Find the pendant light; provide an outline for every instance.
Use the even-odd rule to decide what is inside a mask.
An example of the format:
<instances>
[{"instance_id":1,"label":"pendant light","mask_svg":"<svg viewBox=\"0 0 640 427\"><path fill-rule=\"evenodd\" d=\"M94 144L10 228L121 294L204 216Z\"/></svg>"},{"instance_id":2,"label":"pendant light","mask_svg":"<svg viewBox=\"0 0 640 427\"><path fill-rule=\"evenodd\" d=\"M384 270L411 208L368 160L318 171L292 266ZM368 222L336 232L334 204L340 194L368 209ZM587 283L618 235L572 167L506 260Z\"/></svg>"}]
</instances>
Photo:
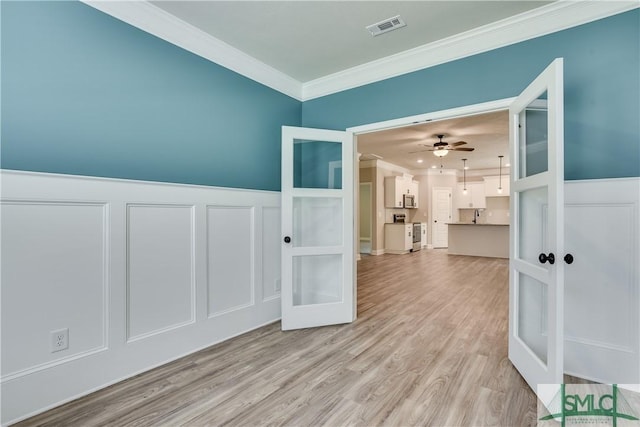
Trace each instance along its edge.
<instances>
[{"instance_id":1,"label":"pendant light","mask_svg":"<svg viewBox=\"0 0 640 427\"><path fill-rule=\"evenodd\" d=\"M502 194L501 177L502 160L504 156L500 155L499 158L499 185L497 190L499 194Z\"/></svg>"},{"instance_id":2,"label":"pendant light","mask_svg":"<svg viewBox=\"0 0 640 427\"><path fill-rule=\"evenodd\" d=\"M462 159L463 163L463 194L467 195L466 180L466 170L467 168L466 163L467 159L465 158L466 159Z\"/></svg>"}]
</instances>

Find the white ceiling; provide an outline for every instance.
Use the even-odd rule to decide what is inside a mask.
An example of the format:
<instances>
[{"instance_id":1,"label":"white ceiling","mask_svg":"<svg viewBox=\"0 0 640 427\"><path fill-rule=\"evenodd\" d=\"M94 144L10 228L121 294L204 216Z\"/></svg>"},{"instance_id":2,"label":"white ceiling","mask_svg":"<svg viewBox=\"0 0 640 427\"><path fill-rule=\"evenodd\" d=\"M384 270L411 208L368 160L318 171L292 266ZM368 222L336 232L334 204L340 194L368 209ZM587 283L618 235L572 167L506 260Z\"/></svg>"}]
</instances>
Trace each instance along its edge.
<instances>
[{"instance_id":1,"label":"white ceiling","mask_svg":"<svg viewBox=\"0 0 640 427\"><path fill-rule=\"evenodd\" d=\"M414 171L422 169L439 168L441 164L444 169L462 169L463 165L462 158L468 158L467 165L470 170L483 169L497 169L499 165L499 155L504 155L503 166L509 164L508 142L509 121L508 110L433 122L372 133L358 136L358 152L371 158L371 154L382 156L382 160ZM468 142L462 147L473 147L474 151L470 152L450 151L446 156L439 158L429 151L417 153L410 152L428 149L423 144L432 145L438 141L437 134L445 134L444 141L451 143L459 141ZM422 159L422 163L417 162Z\"/></svg>"},{"instance_id":2,"label":"white ceiling","mask_svg":"<svg viewBox=\"0 0 640 427\"><path fill-rule=\"evenodd\" d=\"M551 3L551 1L474 0L470 1L151 1L154 5L195 27L301 82L306 82L477 28ZM399 14L408 25L403 28L373 38L364 27Z\"/></svg>"}]
</instances>

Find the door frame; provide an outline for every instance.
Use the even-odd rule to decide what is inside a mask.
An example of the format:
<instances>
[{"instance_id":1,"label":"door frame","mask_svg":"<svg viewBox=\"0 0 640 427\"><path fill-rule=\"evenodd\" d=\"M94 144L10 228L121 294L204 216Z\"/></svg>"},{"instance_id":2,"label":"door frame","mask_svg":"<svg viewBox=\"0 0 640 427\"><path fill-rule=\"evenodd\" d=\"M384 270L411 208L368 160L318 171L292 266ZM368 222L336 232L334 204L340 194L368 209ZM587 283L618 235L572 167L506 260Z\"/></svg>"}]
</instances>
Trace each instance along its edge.
<instances>
[{"instance_id":1,"label":"door frame","mask_svg":"<svg viewBox=\"0 0 640 427\"><path fill-rule=\"evenodd\" d=\"M474 104L410 116L352 127L345 129L353 134L354 165L353 169L354 175L354 195L359 189L359 182L358 178L359 174L359 163L357 139L358 135L364 134L423 123L443 120L488 113L498 111L508 110L515 97L510 97L482 103ZM359 230L354 227L353 239L355 248L359 248ZM357 260L359 260L359 250L356 250L356 261L354 261L354 275L357 279ZM509 142L509 149L511 149L511 142ZM354 300L354 304L357 299L357 294ZM372 233L377 232L372 229Z\"/></svg>"},{"instance_id":2,"label":"door frame","mask_svg":"<svg viewBox=\"0 0 640 427\"><path fill-rule=\"evenodd\" d=\"M371 123L347 128L346 131L351 132L353 136L353 157L354 161L353 170L353 190L354 198L359 189L359 154L357 139L358 135L423 123L488 113L498 111L507 110L516 97L510 97L482 103L474 104L426 113L378 122ZM353 229L354 259L353 272L354 282L353 299L354 321L357 317L357 263L359 259L359 231L357 221L355 221ZM508 146L511 150L511 141Z\"/></svg>"}]
</instances>

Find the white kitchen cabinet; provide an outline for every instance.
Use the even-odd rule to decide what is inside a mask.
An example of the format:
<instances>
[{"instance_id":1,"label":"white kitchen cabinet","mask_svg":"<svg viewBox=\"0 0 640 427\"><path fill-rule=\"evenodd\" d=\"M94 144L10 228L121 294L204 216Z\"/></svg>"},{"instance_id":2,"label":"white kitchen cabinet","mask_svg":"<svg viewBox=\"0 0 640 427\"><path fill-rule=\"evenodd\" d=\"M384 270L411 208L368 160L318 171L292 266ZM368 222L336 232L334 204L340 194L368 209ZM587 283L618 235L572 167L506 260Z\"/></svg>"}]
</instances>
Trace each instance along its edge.
<instances>
[{"instance_id":1,"label":"white kitchen cabinet","mask_svg":"<svg viewBox=\"0 0 640 427\"><path fill-rule=\"evenodd\" d=\"M500 176L489 176L483 177L484 181L484 185L485 197L508 197L510 190L509 175L503 176L500 183ZM497 192L500 185L502 188L502 193Z\"/></svg>"},{"instance_id":2,"label":"white kitchen cabinet","mask_svg":"<svg viewBox=\"0 0 640 427\"><path fill-rule=\"evenodd\" d=\"M409 185L409 194L413 195L414 197L415 208L419 208L419 183L416 181L411 181Z\"/></svg>"},{"instance_id":3,"label":"white kitchen cabinet","mask_svg":"<svg viewBox=\"0 0 640 427\"><path fill-rule=\"evenodd\" d=\"M385 253L400 254L408 253L413 247L413 224L409 223L387 223L385 226Z\"/></svg>"},{"instance_id":4,"label":"white kitchen cabinet","mask_svg":"<svg viewBox=\"0 0 640 427\"><path fill-rule=\"evenodd\" d=\"M458 209L482 209L486 208L486 203L484 182L474 182L470 183L468 181L466 185L467 191L465 195L464 191L464 187L462 183L458 183L454 203L454 207Z\"/></svg>"},{"instance_id":5,"label":"white kitchen cabinet","mask_svg":"<svg viewBox=\"0 0 640 427\"><path fill-rule=\"evenodd\" d=\"M403 208L403 196L408 188L407 181L402 178L403 177L394 176L392 177L386 177L384 182L384 186L385 208Z\"/></svg>"},{"instance_id":6,"label":"white kitchen cabinet","mask_svg":"<svg viewBox=\"0 0 640 427\"><path fill-rule=\"evenodd\" d=\"M406 194L413 195L416 206L417 209L418 205L418 195L419 183L403 176L393 176L389 177L386 177L384 182L385 204L386 208L403 208L403 195Z\"/></svg>"},{"instance_id":7,"label":"white kitchen cabinet","mask_svg":"<svg viewBox=\"0 0 640 427\"><path fill-rule=\"evenodd\" d=\"M425 222L421 222L421 246L422 248L426 248L427 246L427 223Z\"/></svg>"}]
</instances>

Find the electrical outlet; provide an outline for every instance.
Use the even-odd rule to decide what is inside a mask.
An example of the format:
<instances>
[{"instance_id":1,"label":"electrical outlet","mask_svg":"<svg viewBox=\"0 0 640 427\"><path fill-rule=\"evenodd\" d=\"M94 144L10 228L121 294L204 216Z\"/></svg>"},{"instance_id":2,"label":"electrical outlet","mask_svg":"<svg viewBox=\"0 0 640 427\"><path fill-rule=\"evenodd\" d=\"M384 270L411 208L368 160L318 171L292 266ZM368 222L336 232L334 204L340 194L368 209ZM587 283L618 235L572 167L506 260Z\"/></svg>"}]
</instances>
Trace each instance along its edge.
<instances>
[{"instance_id":1,"label":"electrical outlet","mask_svg":"<svg viewBox=\"0 0 640 427\"><path fill-rule=\"evenodd\" d=\"M60 329L59 330L51 331L50 335L51 341L51 353L56 352L68 349L69 345L69 332L68 328Z\"/></svg>"}]
</instances>

